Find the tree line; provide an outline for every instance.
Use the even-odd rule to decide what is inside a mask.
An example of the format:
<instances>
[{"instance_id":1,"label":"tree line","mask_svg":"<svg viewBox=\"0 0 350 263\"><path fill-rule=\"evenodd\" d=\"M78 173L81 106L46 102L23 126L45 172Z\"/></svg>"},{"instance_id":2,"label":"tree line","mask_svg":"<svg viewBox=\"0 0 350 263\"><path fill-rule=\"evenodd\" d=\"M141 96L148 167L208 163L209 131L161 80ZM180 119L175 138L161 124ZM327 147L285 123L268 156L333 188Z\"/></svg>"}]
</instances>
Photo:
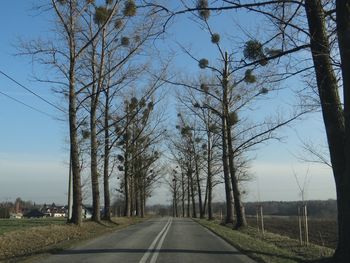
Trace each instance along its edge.
<instances>
[{"instance_id":1,"label":"tree line","mask_svg":"<svg viewBox=\"0 0 350 263\"><path fill-rule=\"evenodd\" d=\"M240 186L246 175L246 153L266 141L277 137L276 130L311 110L320 109L322 113L337 194L339 242L334 258L339 262L348 262L350 257L350 235L349 218L350 190L349 170L350 161L349 118L348 107L350 78L349 74L350 60L350 4L350 0L217 1L182 1L183 7L177 10L169 3L160 3L153 1L107 1L100 5L90 0L51 0L49 6L41 7L55 14L57 22L57 40L25 42L21 54L32 55L40 62L51 67L56 73L54 79L40 79L57 86L57 91L64 95L67 101L71 168L73 181L73 212L71 222L81 224L82 181L81 176L87 155L89 160L94 213L93 219L99 222L99 170L103 171L104 182L106 186L112 169L109 165L114 152L123 176L120 192L125 196L125 216L135 209L141 216L147 194L152 187L147 183L156 181L155 165L159 157L156 144L163 131L154 132L153 127L161 127L150 120L149 116L154 110L156 89L165 83L181 86L185 92L185 96L178 96L180 106L175 135L170 139L169 147L177 164L168 169L173 175L168 183L173 190L174 208L180 201L183 214L196 216L195 198L198 198L200 216L204 215L205 209L211 210L212 190L217 181L223 181L225 189L226 209L226 223L233 222L233 213L236 217L235 228L245 227L246 223L242 200L242 190ZM184 51L197 62L203 73L195 80L170 79L159 73L150 75L151 63L136 59L138 54L152 53L152 42L169 27L171 19L182 14L191 14L208 34L208 38L216 48L216 62L193 56L189 50ZM261 122L247 120L245 112L250 110L252 105L274 89L274 84L296 76L304 77L309 90L300 97L304 108L296 111L286 118L268 116ZM219 15L233 10L261 18L267 30L260 40L251 35L239 50L227 51L222 45L222 36L211 29L212 14ZM105 205L108 209L108 187L104 187ZM120 94L125 87L129 87L129 93Z\"/></svg>"},{"instance_id":2,"label":"tree line","mask_svg":"<svg viewBox=\"0 0 350 263\"><path fill-rule=\"evenodd\" d=\"M57 39L22 41L19 54L32 57L35 62L45 65L51 74L44 76L38 76L37 80L52 85L55 91L63 96L68 104L65 117L68 123L69 131L70 169L72 181L72 211L70 222L77 224L82 223L82 203L85 183L84 173L89 170L93 212L92 219L98 223L101 219L101 188L103 189L104 209L103 218L110 220L111 212L111 187L118 190L125 198L124 216L129 216L134 213L143 217L145 205L154 183L158 180L159 156L158 145L164 133L162 113L158 112L159 95L158 88L164 84L160 78L166 67L157 68L158 75L153 74L152 60L155 56L152 42L160 30L160 20L153 8L143 9L138 8L133 0L122 1L60 0L53 0L37 8L41 11L51 12L55 17L56 22L55 27ZM119 186L110 186L109 182L112 174L118 174ZM103 187L99 186L102 177Z\"/></svg>"},{"instance_id":3,"label":"tree line","mask_svg":"<svg viewBox=\"0 0 350 263\"><path fill-rule=\"evenodd\" d=\"M177 16L190 13L202 21L201 25L210 33L212 42L217 45L221 37L211 30L208 23L211 18L211 14L219 15L223 12L242 12L246 15L252 13L263 20L255 19L259 23L264 22L265 34L259 39L252 36L245 44L243 52L242 64L238 65L238 69L246 69L245 75L247 81L256 81L254 77L249 77L253 71L272 62L278 70L274 82L288 79L297 76L305 77L305 82L310 89L301 96L303 104L321 110L326 134L330 158L330 162L336 186L338 214L338 229L339 239L334 258L337 262L348 262L350 258L349 246L350 242L350 226L346 223L349 219L350 181L349 167L350 167L349 123L348 103L350 79L349 71L350 43L349 33L350 29L350 0L332 0L326 1L318 0L252 1L217 1L197 0L194 6L190 1L184 1L181 9L173 9L169 6L160 6L158 9L170 15L168 21ZM221 56L221 65L219 70L208 63L206 58L198 60L200 68L209 68L215 72L220 84L222 93L221 121L222 161L226 195L227 217L231 215L231 192L233 196L237 220L236 227L245 226L244 215L241 210L240 191L235 185L238 181L235 177L235 172L232 152L231 135L232 128L228 121L230 110L227 97L230 70L227 66L229 60L226 52L219 48ZM228 183L230 178L232 186Z\"/></svg>"}]
</instances>

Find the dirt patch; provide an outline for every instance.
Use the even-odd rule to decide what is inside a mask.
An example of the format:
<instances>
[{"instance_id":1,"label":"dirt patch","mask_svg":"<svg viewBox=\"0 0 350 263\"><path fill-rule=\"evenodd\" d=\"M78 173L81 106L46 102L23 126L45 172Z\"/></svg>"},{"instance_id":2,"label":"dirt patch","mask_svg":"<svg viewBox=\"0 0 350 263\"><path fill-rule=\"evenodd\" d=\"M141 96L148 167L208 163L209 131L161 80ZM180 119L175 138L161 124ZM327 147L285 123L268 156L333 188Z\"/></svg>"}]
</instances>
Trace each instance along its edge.
<instances>
[{"instance_id":1,"label":"dirt patch","mask_svg":"<svg viewBox=\"0 0 350 263\"><path fill-rule=\"evenodd\" d=\"M331 248L336 248L337 242L337 224L336 220L316 219L308 219L309 233L309 238L310 242L318 245L325 246ZM269 232L275 233L297 239L299 238L299 230L298 219L293 217L289 218L275 217L265 217L264 222L265 230ZM256 218L248 218L248 222L251 227L256 227Z\"/></svg>"}]
</instances>

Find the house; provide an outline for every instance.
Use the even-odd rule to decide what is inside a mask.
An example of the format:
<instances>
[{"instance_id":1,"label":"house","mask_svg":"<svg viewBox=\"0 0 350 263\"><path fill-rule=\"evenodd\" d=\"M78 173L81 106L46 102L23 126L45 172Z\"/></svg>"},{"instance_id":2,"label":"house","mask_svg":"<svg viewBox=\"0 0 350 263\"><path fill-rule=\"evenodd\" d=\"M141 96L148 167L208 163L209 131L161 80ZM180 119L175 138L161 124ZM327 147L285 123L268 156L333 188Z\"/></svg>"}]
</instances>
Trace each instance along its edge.
<instances>
[{"instance_id":1,"label":"house","mask_svg":"<svg viewBox=\"0 0 350 263\"><path fill-rule=\"evenodd\" d=\"M37 209L33 209L28 212L29 213L24 214L24 217L29 218L44 218L48 216Z\"/></svg>"},{"instance_id":2,"label":"house","mask_svg":"<svg viewBox=\"0 0 350 263\"><path fill-rule=\"evenodd\" d=\"M21 213L10 213L10 219L19 219L23 218L23 214Z\"/></svg>"},{"instance_id":3,"label":"house","mask_svg":"<svg viewBox=\"0 0 350 263\"><path fill-rule=\"evenodd\" d=\"M67 213L67 208L63 206L58 206L54 203L50 204L52 205L48 205L44 204L45 205L41 208L41 212L48 216L49 217L66 217Z\"/></svg>"}]
</instances>

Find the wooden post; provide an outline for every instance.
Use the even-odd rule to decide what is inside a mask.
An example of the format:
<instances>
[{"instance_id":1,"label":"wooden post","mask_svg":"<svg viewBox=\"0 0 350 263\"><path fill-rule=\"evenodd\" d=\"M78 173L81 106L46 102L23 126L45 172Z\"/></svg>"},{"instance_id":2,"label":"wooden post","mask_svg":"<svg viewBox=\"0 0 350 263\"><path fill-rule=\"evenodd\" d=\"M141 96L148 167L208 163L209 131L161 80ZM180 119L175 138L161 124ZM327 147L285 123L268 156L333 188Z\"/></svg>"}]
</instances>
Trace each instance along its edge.
<instances>
[{"instance_id":1,"label":"wooden post","mask_svg":"<svg viewBox=\"0 0 350 263\"><path fill-rule=\"evenodd\" d=\"M259 224L260 226L259 219L259 214L258 205L256 208L256 220L258 232L260 232L260 229Z\"/></svg>"},{"instance_id":2,"label":"wooden post","mask_svg":"<svg viewBox=\"0 0 350 263\"><path fill-rule=\"evenodd\" d=\"M260 212L261 226L262 235L264 236L264 225L263 212L263 208L261 204L260 207Z\"/></svg>"},{"instance_id":3,"label":"wooden post","mask_svg":"<svg viewBox=\"0 0 350 263\"><path fill-rule=\"evenodd\" d=\"M299 232L299 236L300 244L302 247L303 243L302 227L302 213L301 208L302 207L298 206L298 216Z\"/></svg>"},{"instance_id":4,"label":"wooden post","mask_svg":"<svg viewBox=\"0 0 350 263\"><path fill-rule=\"evenodd\" d=\"M309 242L308 227L308 220L307 209L307 205L305 204L303 208L304 208L304 223L305 239L305 245L308 246Z\"/></svg>"}]
</instances>

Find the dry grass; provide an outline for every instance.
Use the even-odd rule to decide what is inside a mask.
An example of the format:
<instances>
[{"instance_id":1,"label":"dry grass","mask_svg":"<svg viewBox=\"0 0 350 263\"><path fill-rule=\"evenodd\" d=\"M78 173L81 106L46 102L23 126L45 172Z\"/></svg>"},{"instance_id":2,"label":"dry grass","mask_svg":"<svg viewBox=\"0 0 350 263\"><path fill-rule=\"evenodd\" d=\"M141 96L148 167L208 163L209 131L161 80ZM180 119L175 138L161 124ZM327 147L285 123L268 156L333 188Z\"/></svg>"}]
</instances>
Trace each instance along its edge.
<instances>
[{"instance_id":1,"label":"dry grass","mask_svg":"<svg viewBox=\"0 0 350 263\"><path fill-rule=\"evenodd\" d=\"M29 228L38 226L53 225L61 225L66 223L66 219L64 218L47 218L29 219L24 218L20 219L0 219L0 236L5 233L8 232L12 231L23 230Z\"/></svg>"},{"instance_id":2,"label":"dry grass","mask_svg":"<svg viewBox=\"0 0 350 263\"><path fill-rule=\"evenodd\" d=\"M324 247L311 244L307 247L300 246L298 240L272 233L266 232L263 237L256 229L249 227L240 231L234 230L229 226L221 225L219 221L196 220L201 224L217 234L236 247L254 259L258 262L271 263L291 263L300 262L315 261L330 257L333 254L334 250Z\"/></svg>"},{"instance_id":3,"label":"dry grass","mask_svg":"<svg viewBox=\"0 0 350 263\"><path fill-rule=\"evenodd\" d=\"M108 222L104 222L100 224L88 221L83 223L79 228L79 226L63 224L59 225L55 224L25 228L21 230L5 232L4 234L0 236L0 261L6 261L8 262L15 261L19 258L42 253L56 251L69 247L79 241L89 239L111 231L112 230L116 230L141 221L143 219L131 218L114 218L114 223Z\"/></svg>"}]
</instances>

